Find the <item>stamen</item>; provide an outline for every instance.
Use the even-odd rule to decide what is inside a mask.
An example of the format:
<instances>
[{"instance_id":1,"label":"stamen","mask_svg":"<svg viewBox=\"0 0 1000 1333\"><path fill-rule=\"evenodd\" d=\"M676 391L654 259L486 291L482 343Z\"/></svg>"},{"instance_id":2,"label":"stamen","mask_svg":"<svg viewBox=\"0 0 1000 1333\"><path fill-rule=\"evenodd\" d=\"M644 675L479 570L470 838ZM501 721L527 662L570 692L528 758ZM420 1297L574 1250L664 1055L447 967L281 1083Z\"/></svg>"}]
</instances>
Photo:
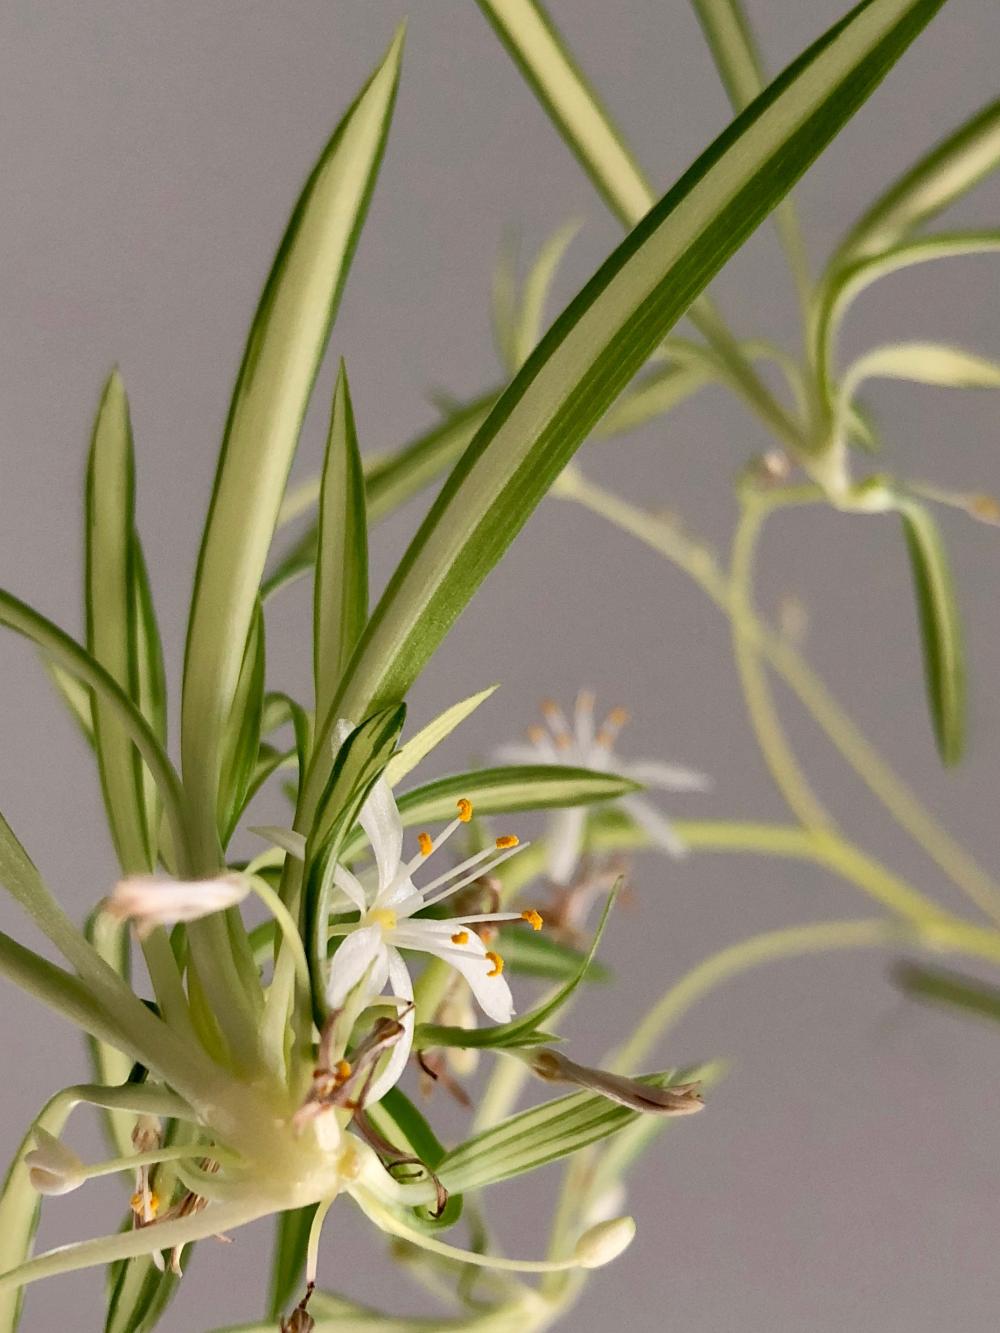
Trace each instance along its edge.
<instances>
[{"instance_id":1,"label":"stamen","mask_svg":"<svg viewBox=\"0 0 1000 1333\"><path fill-rule=\"evenodd\" d=\"M498 850L503 850L515 847L519 845L519 838L515 835L503 835L495 839L495 845Z\"/></svg>"},{"instance_id":2,"label":"stamen","mask_svg":"<svg viewBox=\"0 0 1000 1333\"><path fill-rule=\"evenodd\" d=\"M549 738L544 728L538 724L534 724L528 728L527 733L529 741L533 744L543 746L548 743Z\"/></svg>"},{"instance_id":3,"label":"stamen","mask_svg":"<svg viewBox=\"0 0 1000 1333\"><path fill-rule=\"evenodd\" d=\"M543 916L535 909L531 909L521 913L521 919L529 923L534 931L538 931L542 929L544 924Z\"/></svg>"},{"instance_id":4,"label":"stamen","mask_svg":"<svg viewBox=\"0 0 1000 1333\"><path fill-rule=\"evenodd\" d=\"M348 1080L351 1076L353 1071L351 1063L345 1059L341 1059L337 1063L333 1072L337 1083L342 1084Z\"/></svg>"},{"instance_id":5,"label":"stamen","mask_svg":"<svg viewBox=\"0 0 1000 1333\"><path fill-rule=\"evenodd\" d=\"M630 716L627 710L621 707L615 707L610 711L601 727L597 737L597 744L604 748L610 748L616 739L622 728L628 721Z\"/></svg>"},{"instance_id":6,"label":"stamen","mask_svg":"<svg viewBox=\"0 0 1000 1333\"><path fill-rule=\"evenodd\" d=\"M424 908L432 906L486 875L504 861L528 845L519 843L517 846L500 851L490 848L477 854L420 890L425 895L440 887L440 891L430 896L424 896ZM463 875L456 882L447 883L457 875Z\"/></svg>"},{"instance_id":7,"label":"stamen","mask_svg":"<svg viewBox=\"0 0 1000 1333\"><path fill-rule=\"evenodd\" d=\"M429 856L433 850L433 841L430 835L426 832L422 832L418 834L418 841L420 852L423 857Z\"/></svg>"},{"instance_id":8,"label":"stamen","mask_svg":"<svg viewBox=\"0 0 1000 1333\"><path fill-rule=\"evenodd\" d=\"M501 975L504 969L504 960L496 951L487 951L484 958L491 963L492 967L487 973L487 977L496 977Z\"/></svg>"},{"instance_id":9,"label":"stamen","mask_svg":"<svg viewBox=\"0 0 1000 1333\"><path fill-rule=\"evenodd\" d=\"M460 822L467 823L471 821L473 814L473 807L471 801L465 798L460 798L457 804L459 815Z\"/></svg>"},{"instance_id":10,"label":"stamen","mask_svg":"<svg viewBox=\"0 0 1000 1333\"><path fill-rule=\"evenodd\" d=\"M137 1190L130 1199L130 1206L133 1212L144 1220L152 1220L156 1218L160 1208L160 1198L154 1190Z\"/></svg>"},{"instance_id":11,"label":"stamen","mask_svg":"<svg viewBox=\"0 0 1000 1333\"><path fill-rule=\"evenodd\" d=\"M465 930L460 930L451 936L451 942L456 945L462 945L466 944L469 938L469 932Z\"/></svg>"}]
</instances>

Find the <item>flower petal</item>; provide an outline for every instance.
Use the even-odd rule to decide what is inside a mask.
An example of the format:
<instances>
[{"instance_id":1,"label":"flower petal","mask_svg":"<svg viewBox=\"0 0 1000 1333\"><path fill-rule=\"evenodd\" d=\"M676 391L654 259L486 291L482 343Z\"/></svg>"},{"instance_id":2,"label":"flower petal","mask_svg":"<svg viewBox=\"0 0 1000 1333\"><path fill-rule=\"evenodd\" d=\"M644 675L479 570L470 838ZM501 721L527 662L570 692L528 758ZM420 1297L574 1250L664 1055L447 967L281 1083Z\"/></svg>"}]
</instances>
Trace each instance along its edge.
<instances>
[{"instance_id":1,"label":"flower petal","mask_svg":"<svg viewBox=\"0 0 1000 1333\"><path fill-rule=\"evenodd\" d=\"M384 1069L373 1081L366 1099L367 1103L378 1101L396 1084L404 1071L412 1048L415 1020L415 1013L412 1006L399 1017L404 1031L391 1051ZM402 999L412 1001L414 993L408 970L402 958L396 949L391 947L386 949L389 981L394 995Z\"/></svg>"},{"instance_id":2,"label":"flower petal","mask_svg":"<svg viewBox=\"0 0 1000 1333\"><path fill-rule=\"evenodd\" d=\"M383 932L378 925L360 928L346 937L331 961L327 985L327 1002L333 1010L341 1008L351 990L361 981L368 969L372 968L366 987L369 996L378 995L384 987L388 973L388 952L383 941Z\"/></svg>"},{"instance_id":3,"label":"flower petal","mask_svg":"<svg viewBox=\"0 0 1000 1333\"><path fill-rule=\"evenodd\" d=\"M544 742L540 736L538 743L516 743L506 744L496 748L493 752L497 759L508 764L532 764L557 762L557 754L550 740L546 735Z\"/></svg>"},{"instance_id":4,"label":"flower petal","mask_svg":"<svg viewBox=\"0 0 1000 1333\"><path fill-rule=\"evenodd\" d=\"M375 784L360 811L359 821L371 845L378 870L378 884L379 894L388 889L400 869L403 829L394 797L388 783L384 778L380 778Z\"/></svg>"},{"instance_id":5,"label":"flower petal","mask_svg":"<svg viewBox=\"0 0 1000 1333\"><path fill-rule=\"evenodd\" d=\"M334 884L357 909L363 915L368 909L368 902L364 887L355 875L344 866L338 863L334 870Z\"/></svg>"},{"instance_id":6,"label":"flower petal","mask_svg":"<svg viewBox=\"0 0 1000 1333\"><path fill-rule=\"evenodd\" d=\"M433 954L461 973L468 983L477 1001L487 1016L500 1023L509 1021L514 1012L512 995L508 984L501 974L489 975L494 969L493 961L487 957L486 946L478 934L466 929L459 920L423 920L417 919L401 924L394 933L395 942L401 947ZM465 943L456 946L451 935L463 933L467 936Z\"/></svg>"},{"instance_id":7,"label":"flower petal","mask_svg":"<svg viewBox=\"0 0 1000 1333\"><path fill-rule=\"evenodd\" d=\"M103 905L106 912L117 919L134 921L140 938L159 925L169 926L198 919L238 904L250 892L247 880L239 874L229 874L212 879L184 881L170 879L154 875L130 876L118 882Z\"/></svg>"},{"instance_id":8,"label":"flower petal","mask_svg":"<svg viewBox=\"0 0 1000 1333\"><path fill-rule=\"evenodd\" d=\"M687 847L670 822L660 811L644 798L636 796L628 796L620 799L618 803L641 828L648 833L653 843L675 858L679 859L687 855Z\"/></svg>"},{"instance_id":9,"label":"flower petal","mask_svg":"<svg viewBox=\"0 0 1000 1333\"><path fill-rule=\"evenodd\" d=\"M654 760L641 760L619 765L623 774L648 786L663 790L681 792L703 792L711 789L714 784L710 776L684 766L666 763Z\"/></svg>"},{"instance_id":10,"label":"flower petal","mask_svg":"<svg viewBox=\"0 0 1000 1333\"><path fill-rule=\"evenodd\" d=\"M549 818L546 826L547 870L550 877L556 884L565 885L571 881L582 850L586 813L584 807L570 807L559 811Z\"/></svg>"}]
</instances>

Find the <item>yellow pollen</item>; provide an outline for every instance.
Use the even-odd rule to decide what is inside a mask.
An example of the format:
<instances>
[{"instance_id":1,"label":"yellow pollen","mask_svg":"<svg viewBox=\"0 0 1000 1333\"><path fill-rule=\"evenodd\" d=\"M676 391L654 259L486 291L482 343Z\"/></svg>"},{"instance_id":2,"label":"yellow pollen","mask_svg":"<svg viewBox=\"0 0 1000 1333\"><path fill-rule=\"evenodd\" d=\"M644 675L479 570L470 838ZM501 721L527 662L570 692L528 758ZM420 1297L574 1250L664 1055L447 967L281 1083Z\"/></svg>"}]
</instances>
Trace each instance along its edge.
<instances>
[{"instance_id":1,"label":"yellow pollen","mask_svg":"<svg viewBox=\"0 0 1000 1333\"><path fill-rule=\"evenodd\" d=\"M495 844L497 849L507 849L515 847L519 844L519 838L515 835L503 835L496 839Z\"/></svg>"},{"instance_id":2,"label":"yellow pollen","mask_svg":"<svg viewBox=\"0 0 1000 1333\"><path fill-rule=\"evenodd\" d=\"M555 743L558 748L564 750L569 749L571 745L571 738L566 733L561 733L555 737Z\"/></svg>"},{"instance_id":3,"label":"yellow pollen","mask_svg":"<svg viewBox=\"0 0 1000 1333\"><path fill-rule=\"evenodd\" d=\"M548 738L545 729L539 725L532 725L528 730L527 734L530 741L535 744L541 744L547 741Z\"/></svg>"},{"instance_id":4,"label":"yellow pollen","mask_svg":"<svg viewBox=\"0 0 1000 1333\"><path fill-rule=\"evenodd\" d=\"M451 936L451 942L456 945L464 945L469 940L469 932L465 930L460 930Z\"/></svg>"},{"instance_id":5,"label":"yellow pollen","mask_svg":"<svg viewBox=\"0 0 1000 1333\"><path fill-rule=\"evenodd\" d=\"M387 908L375 908L369 913L368 918L371 923L376 924L387 930L391 930L395 928L397 923L397 915L395 911Z\"/></svg>"},{"instance_id":6,"label":"yellow pollen","mask_svg":"<svg viewBox=\"0 0 1000 1333\"><path fill-rule=\"evenodd\" d=\"M494 951L487 951L484 958L492 964L492 968L488 971L487 976L494 977L501 975L504 968L504 961L500 955Z\"/></svg>"},{"instance_id":7,"label":"yellow pollen","mask_svg":"<svg viewBox=\"0 0 1000 1333\"><path fill-rule=\"evenodd\" d=\"M425 832L418 833L418 842L420 851L423 856L429 856L433 850L433 841L430 835Z\"/></svg>"},{"instance_id":8,"label":"yellow pollen","mask_svg":"<svg viewBox=\"0 0 1000 1333\"><path fill-rule=\"evenodd\" d=\"M140 1216L144 1214L148 1208L149 1215L154 1218L158 1215L160 1204L159 1196L154 1191L150 1191L146 1199L142 1191L138 1191L130 1198L130 1206L133 1212Z\"/></svg>"},{"instance_id":9,"label":"yellow pollen","mask_svg":"<svg viewBox=\"0 0 1000 1333\"><path fill-rule=\"evenodd\" d=\"M608 715L607 720L607 724L616 728L620 728L626 724L629 720L630 715L626 709L620 706L612 709Z\"/></svg>"},{"instance_id":10,"label":"yellow pollen","mask_svg":"<svg viewBox=\"0 0 1000 1333\"><path fill-rule=\"evenodd\" d=\"M342 1084L351 1077L352 1069L351 1063L343 1059L338 1061L333 1072L337 1083Z\"/></svg>"},{"instance_id":11,"label":"yellow pollen","mask_svg":"<svg viewBox=\"0 0 1000 1333\"><path fill-rule=\"evenodd\" d=\"M458 816L462 823L467 823L471 821L473 814L473 807L471 801L463 797L457 802Z\"/></svg>"},{"instance_id":12,"label":"yellow pollen","mask_svg":"<svg viewBox=\"0 0 1000 1333\"><path fill-rule=\"evenodd\" d=\"M534 931L538 931L542 929L544 923L543 918L539 912L534 909L530 909L521 913L521 919L529 923Z\"/></svg>"}]
</instances>

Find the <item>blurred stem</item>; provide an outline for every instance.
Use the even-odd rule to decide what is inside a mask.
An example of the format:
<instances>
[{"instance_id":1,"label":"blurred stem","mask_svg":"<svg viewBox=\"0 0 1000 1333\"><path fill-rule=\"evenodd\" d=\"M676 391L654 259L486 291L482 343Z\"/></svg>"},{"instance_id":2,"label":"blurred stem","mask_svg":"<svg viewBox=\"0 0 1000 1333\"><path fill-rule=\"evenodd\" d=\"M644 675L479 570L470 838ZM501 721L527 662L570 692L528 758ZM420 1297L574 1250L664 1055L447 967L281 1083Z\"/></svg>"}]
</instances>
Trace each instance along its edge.
<instances>
[{"instance_id":1,"label":"blurred stem","mask_svg":"<svg viewBox=\"0 0 1000 1333\"><path fill-rule=\"evenodd\" d=\"M748 716L763 757L778 789L792 812L806 829L815 833L831 828L832 820L813 791L788 742L778 714L754 631L755 621L753 587L756 547L768 509L765 497L747 496L734 536L731 560L731 622L734 657L740 679ZM816 496L810 487L808 494L801 496L799 503L812 503Z\"/></svg>"},{"instance_id":2,"label":"blurred stem","mask_svg":"<svg viewBox=\"0 0 1000 1333\"><path fill-rule=\"evenodd\" d=\"M840 707L821 680L793 646L773 631L758 615L746 618L744 629L770 667L787 683L842 756L898 823L960 889L986 913L1000 922L1000 887L951 836L888 765ZM681 534L675 527L585 479L576 469L568 469L558 480L551 493L583 505L658 551L688 575L725 614L732 615L732 587L709 550Z\"/></svg>"}]
</instances>

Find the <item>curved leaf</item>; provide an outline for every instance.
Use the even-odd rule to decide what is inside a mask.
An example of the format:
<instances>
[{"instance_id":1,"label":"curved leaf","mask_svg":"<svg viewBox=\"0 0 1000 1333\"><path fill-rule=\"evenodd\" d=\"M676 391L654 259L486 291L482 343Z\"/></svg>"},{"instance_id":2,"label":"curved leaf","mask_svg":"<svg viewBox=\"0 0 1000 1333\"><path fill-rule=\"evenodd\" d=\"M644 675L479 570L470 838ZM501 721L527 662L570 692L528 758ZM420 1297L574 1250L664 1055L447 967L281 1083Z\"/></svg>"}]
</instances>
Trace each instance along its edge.
<instances>
[{"instance_id":1,"label":"curved leaf","mask_svg":"<svg viewBox=\"0 0 1000 1333\"><path fill-rule=\"evenodd\" d=\"M390 761L385 775L389 785L394 787L410 772L419 765L426 756L441 743L469 716L496 691L499 685L493 685L465 699L445 710L408 741Z\"/></svg>"}]
</instances>

